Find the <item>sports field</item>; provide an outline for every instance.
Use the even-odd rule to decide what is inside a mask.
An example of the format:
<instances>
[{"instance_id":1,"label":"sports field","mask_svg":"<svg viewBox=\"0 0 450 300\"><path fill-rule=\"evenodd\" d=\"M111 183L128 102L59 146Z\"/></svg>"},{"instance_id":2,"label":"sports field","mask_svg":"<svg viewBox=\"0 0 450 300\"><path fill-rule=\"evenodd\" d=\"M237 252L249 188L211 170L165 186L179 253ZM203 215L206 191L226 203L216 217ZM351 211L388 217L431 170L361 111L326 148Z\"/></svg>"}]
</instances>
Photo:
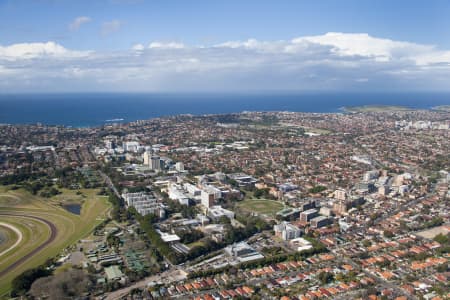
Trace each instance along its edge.
<instances>
[{"instance_id":1,"label":"sports field","mask_svg":"<svg viewBox=\"0 0 450 300\"><path fill-rule=\"evenodd\" d=\"M249 199L242 201L237 204L238 208L248 212L255 212L255 213L267 215L272 217L275 216L276 212L282 210L284 206L282 202L272 200L260 199Z\"/></svg>"},{"instance_id":2,"label":"sports field","mask_svg":"<svg viewBox=\"0 0 450 300\"><path fill-rule=\"evenodd\" d=\"M63 249L89 234L95 226L103 221L110 207L107 197L97 195L98 190L92 189L79 190L79 192L71 190L62 190L62 194L48 199L32 195L24 190L8 190L8 187L0 187L0 233L7 237L4 242L0 244L0 298L5 297L9 291L11 280L24 271L44 263L47 259L57 256ZM72 214L60 206L67 203L78 203L82 206L80 215ZM22 235L19 244L17 229ZM2 223L9 226L1 226Z\"/></svg>"}]
</instances>

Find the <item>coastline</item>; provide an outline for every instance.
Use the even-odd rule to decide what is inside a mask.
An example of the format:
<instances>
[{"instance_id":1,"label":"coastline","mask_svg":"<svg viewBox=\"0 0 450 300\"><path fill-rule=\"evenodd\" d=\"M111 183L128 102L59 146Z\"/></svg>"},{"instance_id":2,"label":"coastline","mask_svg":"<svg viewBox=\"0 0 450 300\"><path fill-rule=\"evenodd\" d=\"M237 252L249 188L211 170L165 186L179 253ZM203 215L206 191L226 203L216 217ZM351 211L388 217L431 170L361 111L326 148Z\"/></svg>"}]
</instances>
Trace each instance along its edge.
<instances>
[{"instance_id":1,"label":"coastline","mask_svg":"<svg viewBox=\"0 0 450 300\"><path fill-rule=\"evenodd\" d=\"M391 111L439 108L450 106L450 93L442 94L389 94L371 93L361 94L339 93L303 94L284 94L226 94L204 95L185 94L180 95L136 94L69 94L47 95L38 94L24 95L0 95L0 124L36 124L72 127L77 128L101 126L106 126L110 124L119 124L162 117L174 116L190 114L198 116L203 115L240 113L246 111L283 111L313 113L353 113L356 106L361 111ZM367 107L378 107L378 109L367 109Z\"/></svg>"}]
</instances>

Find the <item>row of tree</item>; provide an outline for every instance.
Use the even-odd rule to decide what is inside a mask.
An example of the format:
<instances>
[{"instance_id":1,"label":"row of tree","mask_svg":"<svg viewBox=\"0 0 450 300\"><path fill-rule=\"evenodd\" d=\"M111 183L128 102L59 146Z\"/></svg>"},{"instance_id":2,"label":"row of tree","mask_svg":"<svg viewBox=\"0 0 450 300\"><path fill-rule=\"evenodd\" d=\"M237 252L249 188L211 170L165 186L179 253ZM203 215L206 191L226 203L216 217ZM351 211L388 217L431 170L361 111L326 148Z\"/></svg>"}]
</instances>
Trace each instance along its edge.
<instances>
[{"instance_id":1,"label":"row of tree","mask_svg":"<svg viewBox=\"0 0 450 300\"><path fill-rule=\"evenodd\" d=\"M188 277L192 279L193 278L203 277L210 276L221 273L226 271L232 273L234 269L247 269L260 268L269 265L286 261L296 261L305 259L313 255L320 253L326 252L327 250L325 246L319 242L312 239L308 239L313 243L313 248L308 250L287 254L282 254L271 256L256 260L248 262L241 263L235 267L227 266L217 269L211 269L189 273Z\"/></svg>"}]
</instances>

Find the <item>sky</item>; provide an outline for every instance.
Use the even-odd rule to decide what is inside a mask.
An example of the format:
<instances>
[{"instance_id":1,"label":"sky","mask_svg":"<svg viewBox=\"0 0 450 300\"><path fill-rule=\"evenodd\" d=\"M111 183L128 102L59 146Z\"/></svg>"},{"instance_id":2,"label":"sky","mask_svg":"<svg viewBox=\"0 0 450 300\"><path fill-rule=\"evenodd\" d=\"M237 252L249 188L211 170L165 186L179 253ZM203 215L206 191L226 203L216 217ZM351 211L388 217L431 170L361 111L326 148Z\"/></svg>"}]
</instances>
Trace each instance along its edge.
<instances>
[{"instance_id":1,"label":"sky","mask_svg":"<svg viewBox=\"0 0 450 300\"><path fill-rule=\"evenodd\" d=\"M0 0L0 93L41 92L144 92L305 91L450 91L450 1L446 0L319 0L315 1L289 0L177 0Z\"/></svg>"}]
</instances>

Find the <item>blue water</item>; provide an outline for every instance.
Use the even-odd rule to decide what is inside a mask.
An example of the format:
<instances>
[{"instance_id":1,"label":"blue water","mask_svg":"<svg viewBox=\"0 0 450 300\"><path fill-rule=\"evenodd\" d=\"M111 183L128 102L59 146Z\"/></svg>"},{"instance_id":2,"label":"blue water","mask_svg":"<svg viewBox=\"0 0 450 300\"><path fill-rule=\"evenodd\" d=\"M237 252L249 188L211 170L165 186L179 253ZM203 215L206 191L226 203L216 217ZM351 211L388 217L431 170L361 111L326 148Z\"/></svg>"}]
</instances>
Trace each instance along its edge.
<instances>
[{"instance_id":1,"label":"blue water","mask_svg":"<svg viewBox=\"0 0 450 300\"><path fill-rule=\"evenodd\" d=\"M78 127L103 125L110 120L119 119L123 122L148 119L156 117L181 114L210 114L249 111L287 111L310 112L339 112L341 107L346 106L375 105L400 105L415 108L429 108L439 105L450 105L450 93L379 93L357 94L353 93L301 94L289 94L285 93L273 94L131 94L122 93L118 94L86 94L28 94L0 95L0 123L19 124L41 123L52 125L62 125Z\"/></svg>"},{"instance_id":2,"label":"blue water","mask_svg":"<svg viewBox=\"0 0 450 300\"><path fill-rule=\"evenodd\" d=\"M81 211L81 205L79 204L67 204L62 207L73 214L80 215Z\"/></svg>"}]
</instances>

